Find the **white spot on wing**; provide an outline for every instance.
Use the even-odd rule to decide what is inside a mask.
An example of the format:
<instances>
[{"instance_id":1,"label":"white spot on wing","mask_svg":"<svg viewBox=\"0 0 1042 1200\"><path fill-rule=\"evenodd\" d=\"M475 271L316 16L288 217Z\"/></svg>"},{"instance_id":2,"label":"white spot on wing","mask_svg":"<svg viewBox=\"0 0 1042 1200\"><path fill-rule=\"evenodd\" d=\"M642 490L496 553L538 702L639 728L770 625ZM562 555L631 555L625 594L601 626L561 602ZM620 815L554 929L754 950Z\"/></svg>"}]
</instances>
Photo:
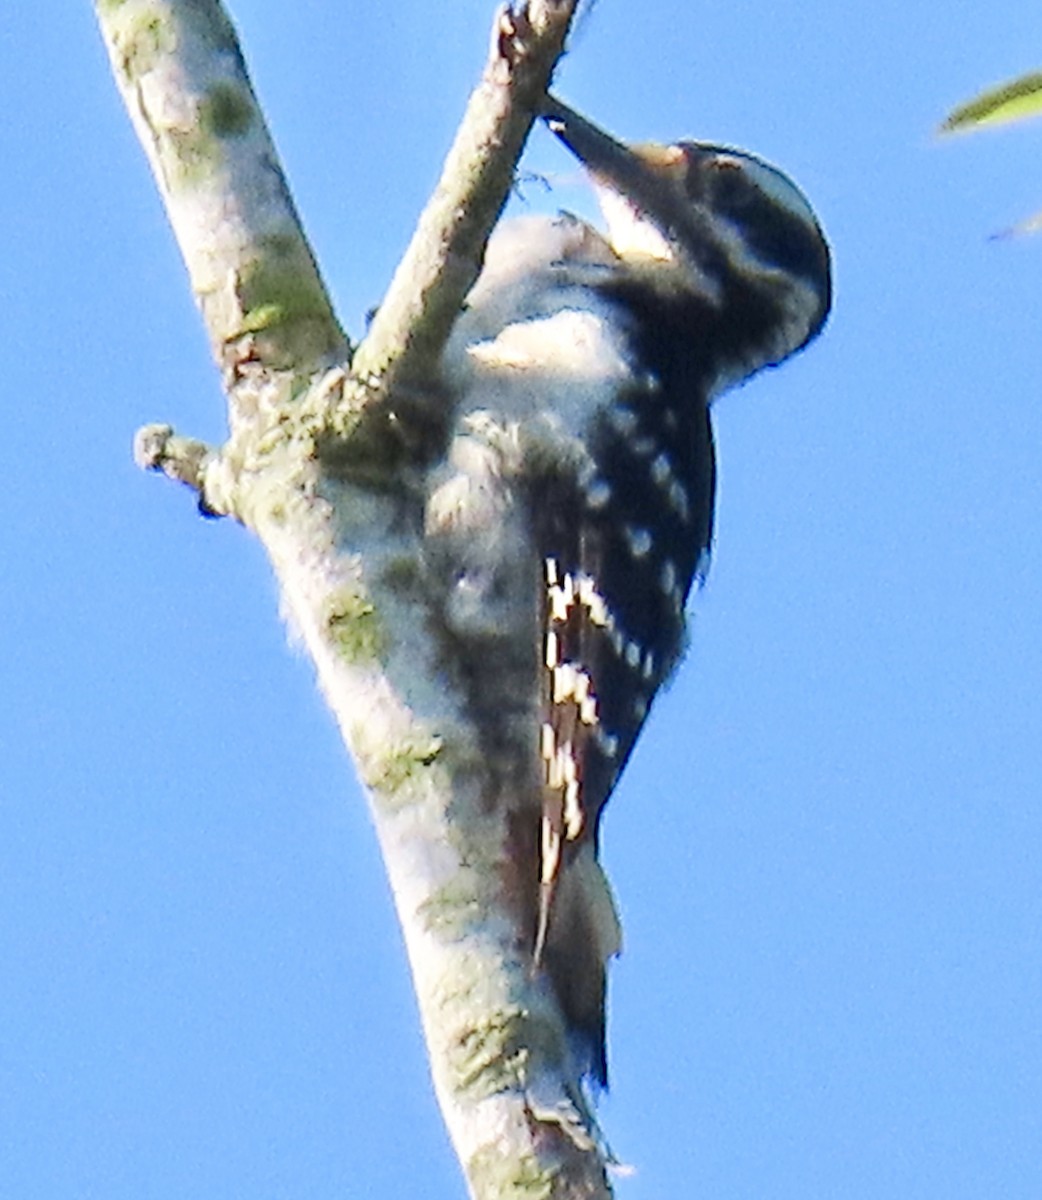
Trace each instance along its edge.
<instances>
[{"instance_id":1,"label":"white spot on wing","mask_svg":"<svg viewBox=\"0 0 1042 1200\"><path fill-rule=\"evenodd\" d=\"M568 785L565 792L564 809L564 829L566 840L573 841L581 834L584 823L584 816L580 803L580 787L578 781L573 779Z\"/></svg>"},{"instance_id":2,"label":"white spot on wing","mask_svg":"<svg viewBox=\"0 0 1042 1200\"><path fill-rule=\"evenodd\" d=\"M638 425L638 418L631 408L621 405L614 405L609 411L607 419L610 426L618 433L627 438L634 433Z\"/></svg>"},{"instance_id":3,"label":"white spot on wing","mask_svg":"<svg viewBox=\"0 0 1042 1200\"><path fill-rule=\"evenodd\" d=\"M540 736L540 752L541 756L544 760L549 762L553 757L555 753L556 738L552 726L547 723L543 723L541 727Z\"/></svg>"},{"instance_id":4,"label":"white spot on wing","mask_svg":"<svg viewBox=\"0 0 1042 1200\"><path fill-rule=\"evenodd\" d=\"M574 697L577 675L577 670L573 664L565 663L553 668L553 703L559 704Z\"/></svg>"},{"instance_id":5,"label":"white spot on wing","mask_svg":"<svg viewBox=\"0 0 1042 1200\"><path fill-rule=\"evenodd\" d=\"M552 631L548 631L546 635L545 658L545 665L551 669L557 666L559 659L559 647L557 635Z\"/></svg>"},{"instance_id":6,"label":"white spot on wing","mask_svg":"<svg viewBox=\"0 0 1042 1200\"><path fill-rule=\"evenodd\" d=\"M595 511L604 508L608 503L611 497L611 487L604 479L596 478L585 490L585 496L587 507Z\"/></svg>"},{"instance_id":7,"label":"white spot on wing","mask_svg":"<svg viewBox=\"0 0 1042 1200\"><path fill-rule=\"evenodd\" d=\"M690 506L686 490L675 478L669 487L669 501L683 522L687 523L690 518Z\"/></svg>"},{"instance_id":8,"label":"white spot on wing","mask_svg":"<svg viewBox=\"0 0 1042 1200\"><path fill-rule=\"evenodd\" d=\"M663 565L660 575L660 585L663 592L668 596L672 595L676 588L676 570L672 560L667 560Z\"/></svg>"},{"instance_id":9,"label":"white spot on wing","mask_svg":"<svg viewBox=\"0 0 1042 1200\"><path fill-rule=\"evenodd\" d=\"M597 743L605 757L609 758L613 758L618 754L619 746L619 740L617 736L607 733L602 730L597 730Z\"/></svg>"},{"instance_id":10,"label":"white spot on wing","mask_svg":"<svg viewBox=\"0 0 1042 1200\"><path fill-rule=\"evenodd\" d=\"M665 453L660 453L654 460L651 466L651 476L653 481L657 486L662 487L672 480L673 476L673 470L668 457Z\"/></svg>"},{"instance_id":11,"label":"white spot on wing","mask_svg":"<svg viewBox=\"0 0 1042 1200\"><path fill-rule=\"evenodd\" d=\"M580 602L587 608L591 622L599 627L608 626L611 622L611 617L606 602L596 587L594 580L589 575L581 574L578 577L578 594Z\"/></svg>"},{"instance_id":12,"label":"white spot on wing","mask_svg":"<svg viewBox=\"0 0 1042 1200\"><path fill-rule=\"evenodd\" d=\"M630 526L625 526L623 532L631 555L635 558L645 558L652 548L652 535L648 529Z\"/></svg>"}]
</instances>

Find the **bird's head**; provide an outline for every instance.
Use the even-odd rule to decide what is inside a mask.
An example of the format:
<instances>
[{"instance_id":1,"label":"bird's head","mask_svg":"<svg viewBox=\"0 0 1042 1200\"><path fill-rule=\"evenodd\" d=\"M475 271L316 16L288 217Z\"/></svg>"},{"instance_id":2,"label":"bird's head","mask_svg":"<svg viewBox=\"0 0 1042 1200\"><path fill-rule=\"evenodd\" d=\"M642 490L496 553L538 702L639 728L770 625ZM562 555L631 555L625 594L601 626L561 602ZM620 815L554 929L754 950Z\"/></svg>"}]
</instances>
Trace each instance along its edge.
<instances>
[{"instance_id":1,"label":"bird's head","mask_svg":"<svg viewBox=\"0 0 1042 1200\"><path fill-rule=\"evenodd\" d=\"M608 227L608 238L622 261L645 269L650 279L658 269L659 287L684 289L722 314L725 323L736 322L747 330L762 329L762 336L735 367L751 368L778 363L811 341L823 327L831 302L830 254L822 229L806 197L784 173L756 156L730 147L692 141L668 145L624 145L552 97L543 114L549 127L583 163L593 179Z\"/></svg>"}]
</instances>

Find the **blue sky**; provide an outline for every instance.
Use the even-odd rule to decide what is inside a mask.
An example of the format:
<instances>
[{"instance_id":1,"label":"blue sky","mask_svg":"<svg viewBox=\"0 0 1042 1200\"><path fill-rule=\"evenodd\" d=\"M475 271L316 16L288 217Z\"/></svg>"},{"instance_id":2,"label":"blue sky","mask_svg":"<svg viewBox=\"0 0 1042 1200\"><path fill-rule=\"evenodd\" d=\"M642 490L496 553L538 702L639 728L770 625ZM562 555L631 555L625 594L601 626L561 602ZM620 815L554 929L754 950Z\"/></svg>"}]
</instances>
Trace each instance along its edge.
<instances>
[{"instance_id":1,"label":"blue sky","mask_svg":"<svg viewBox=\"0 0 1042 1200\"><path fill-rule=\"evenodd\" d=\"M835 249L837 302L827 334L802 358L721 401L716 412L720 481L714 567L694 610L689 658L656 713L606 821L605 851L626 924L626 951L613 972L610 1041L614 1087L602 1110L614 1145L637 1172L617 1185L620 1198L1035 1200L1042 1192L1042 515L1039 286L1042 241L992 242L987 235L1042 206L1042 124L938 144L930 129L975 88L1039 66L1039 17L1029 4L886 3L858 6L599 0L558 77L561 95L625 138L712 138L752 147L794 173L816 205ZM88 5L11 5L0 34L0 292L6 337L0 552L0 1195L38 1200L458 1196L464 1191L431 1095L406 966L364 805L306 662L287 643L263 554L239 527L199 519L189 494L133 468L131 434L150 419L214 440L223 432L221 397L171 236L111 80ZM233 12L307 227L344 320L355 330L383 292L484 56L491 3L465 0L446 6L240 0ZM552 176L554 191L525 187L528 207L591 210L571 162L540 133L524 165Z\"/></svg>"}]
</instances>

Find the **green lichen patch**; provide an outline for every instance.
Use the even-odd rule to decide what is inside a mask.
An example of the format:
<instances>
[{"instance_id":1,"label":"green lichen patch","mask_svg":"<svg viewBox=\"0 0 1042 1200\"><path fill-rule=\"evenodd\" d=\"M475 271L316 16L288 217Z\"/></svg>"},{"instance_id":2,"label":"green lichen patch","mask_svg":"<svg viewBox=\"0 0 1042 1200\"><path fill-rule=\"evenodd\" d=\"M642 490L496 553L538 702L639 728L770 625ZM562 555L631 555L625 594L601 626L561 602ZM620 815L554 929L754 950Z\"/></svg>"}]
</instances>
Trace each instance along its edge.
<instances>
[{"instance_id":1,"label":"green lichen patch","mask_svg":"<svg viewBox=\"0 0 1042 1200\"><path fill-rule=\"evenodd\" d=\"M519 1159L506 1156L500 1147L488 1144L474 1153L466 1164L466 1174L473 1194L488 1200L549 1200L553 1195L558 1172L551 1168L545 1168L531 1155Z\"/></svg>"},{"instance_id":2,"label":"green lichen patch","mask_svg":"<svg viewBox=\"0 0 1042 1200\"><path fill-rule=\"evenodd\" d=\"M259 332L277 325L284 319L285 309L277 303L267 303L258 305L250 309L245 315L240 328L240 332Z\"/></svg>"},{"instance_id":3,"label":"green lichen patch","mask_svg":"<svg viewBox=\"0 0 1042 1200\"><path fill-rule=\"evenodd\" d=\"M216 138L236 137L245 134L250 128L255 117L255 110L248 96L239 88L227 83L219 83L212 87L200 106L199 119L204 131Z\"/></svg>"},{"instance_id":4,"label":"green lichen patch","mask_svg":"<svg viewBox=\"0 0 1042 1200\"><path fill-rule=\"evenodd\" d=\"M487 907L482 894L487 885L485 877L472 870L461 869L453 879L435 892L421 905L418 913L428 931L447 940L459 941L480 920Z\"/></svg>"},{"instance_id":5,"label":"green lichen patch","mask_svg":"<svg viewBox=\"0 0 1042 1200\"><path fill-rule=\"evenodd\" d=\"M194 187L210 177L222 161L222 151L220 141L201 122L189 128L168 130L169 143L173 153L173 168L170 181L186 188Z\"/></svg>"},{"instance_id":6,"label":"green lichen patch","mask_svg":"<svg viewBox=\"0 0 1042 1200\"><path fill-rule=\"evenodd\" d=\"M114 41L119 51L119 60L121 71L128 80L136 80L149 71L160 56L171 52L175 43L174 33L168 21L154 7L145 5L135 14L129 14L125 22L121 20L114 35ZM118 6L111 4L110 11L114 12Z\"/></svg>"},{"instance_id":7,"label":"green lichen patch","mask_svg":"<svg viewBox=\"0 0 1042 1200\"><path fill-rule=\"evenodd\" d=\"M342 588L332 596L328 603L326 613L326 624L327 632L339 655L346 661L356 665L377 661L384 650L386 640L374 605L364 593Z\"/></svg>"},{"instance_id":8,"label":"green lichen patch","mask_svg":"<svg viewBox=\"0 0 1042 1200\"><path fill-rule=\"evenodd\" d=\"M442 739L436 735L421 735L396 741L382 754L372 757L366 765L365 782L380 803L386 806L399 806L417 796L416 784L427 780L427 773L441 755L444 747Z\"/></svg>"},{"instance_id":9,"label":"green lichen patch","mask_svg":"<svg viewBox=\"0 0 1042 1200\"><path fill-rule=\"evenodd\" d=\"M241 274L237 290L243 316L239 333L264 334L265 338L258 349L269 366L277 367L284 363L307 363L343 347L342 337L306 243L294 234L274 234L261 240L257 259Z\"/></svg>"},{"instance_id":10,"label":"green lichen patch","mask_svg":"<svg viewBox=\"0 0 1042 1200\"><path fill-rule=\"evenodd\" d=\"M472 1101L522 1087L524 1066L527 1060L527 1044L530 1022L527 1012L519 1007L507 1007L487 1012L478 1022L469 1022L449 1047L449 1064L453 1074L452 1082L457 1093L465 1095Z\"/></svg>"}]
</instances>

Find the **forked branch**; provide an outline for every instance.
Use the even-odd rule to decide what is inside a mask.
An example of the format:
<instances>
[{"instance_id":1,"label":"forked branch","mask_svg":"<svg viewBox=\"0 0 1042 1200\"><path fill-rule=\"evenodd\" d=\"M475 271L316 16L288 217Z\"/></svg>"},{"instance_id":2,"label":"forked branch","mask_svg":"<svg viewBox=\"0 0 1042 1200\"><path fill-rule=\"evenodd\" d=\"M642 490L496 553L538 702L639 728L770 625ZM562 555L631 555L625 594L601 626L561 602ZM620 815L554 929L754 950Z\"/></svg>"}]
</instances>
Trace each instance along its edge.
<instances>
[{"instance_id":1,"label":"forked branch","mask_svg":"<svg viewBox=\"0 0 1042 1200\"><path fill-rule=\"evenodd\" d=\"M181 250L228 398L230 437L220 448L179 436L167 425L150 426L138 436L138 460L198 490L207 510L235 515L261 538L279 579L288 616L302 636L366 788L408 948L439 1100L474 1197L608 1197L605 1153L572 1067L557 1002L531 969L531 930L517 915L504 817L488 805L488 771L443 646L431 645L421 530L410 519L409 441L439 423L438 363L445 340L481 265L485 243L509 193L518 157L566 38L577 0L530 0L496 16L489 57L436 189L366 338L354 353L333 312L251 84L232 25L217 0L96 0L97 15L119 87L152 169Z\"/></svg>"}]
</instances>

